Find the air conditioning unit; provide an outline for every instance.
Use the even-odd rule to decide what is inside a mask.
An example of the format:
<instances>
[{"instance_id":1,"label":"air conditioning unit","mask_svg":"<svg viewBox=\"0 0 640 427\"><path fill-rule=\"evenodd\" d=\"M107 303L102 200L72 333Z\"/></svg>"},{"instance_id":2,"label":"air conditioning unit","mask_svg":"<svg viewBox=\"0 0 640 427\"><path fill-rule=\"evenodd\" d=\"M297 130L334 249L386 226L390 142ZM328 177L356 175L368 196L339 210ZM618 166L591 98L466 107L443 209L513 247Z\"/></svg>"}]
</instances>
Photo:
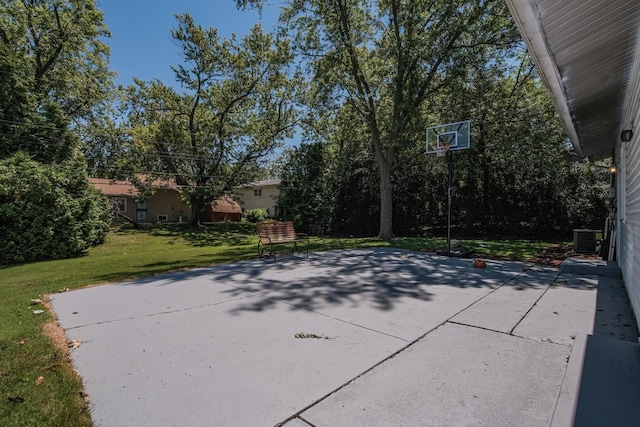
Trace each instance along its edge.
<instances>
[{"instance_id":1,"label":"air conditioning unit","mask_svg":"<svg viewBox=\"0 0 640 427\"><path fill-rule=\"evenodd\" d=\"M574 249L575 253L596 253L599 245L599 241L602 235L602 230L586 229L574 229L573 239Z\"/></svg>"}]
</instances>

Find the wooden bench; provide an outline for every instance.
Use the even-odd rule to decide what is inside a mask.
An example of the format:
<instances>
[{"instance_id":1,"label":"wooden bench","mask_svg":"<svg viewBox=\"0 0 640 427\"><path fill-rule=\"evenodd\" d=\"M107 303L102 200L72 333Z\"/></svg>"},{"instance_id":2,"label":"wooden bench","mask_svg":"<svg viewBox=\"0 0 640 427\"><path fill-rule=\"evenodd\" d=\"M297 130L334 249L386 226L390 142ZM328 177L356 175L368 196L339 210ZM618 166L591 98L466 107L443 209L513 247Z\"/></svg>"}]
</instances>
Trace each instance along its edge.
<instances>
[{"instance_id":1,"label":"wooden bench","mask_svg":"<svg viewBox=\"0 0 640 427\"><path fill-rule=\"evenodd\" d=\"M258 247L258 256L262 258L266 249L270 258L273 254L275 261L276 257L275 246L281 244L292 244L292 255L298 251L298 242L306 242L305 251L308 258L309 250L309 239L307 234L301 233L296 233L292 222L288 221L266 221L257 224L257 230L259 238Z\"/></svg>"}]
</instances>

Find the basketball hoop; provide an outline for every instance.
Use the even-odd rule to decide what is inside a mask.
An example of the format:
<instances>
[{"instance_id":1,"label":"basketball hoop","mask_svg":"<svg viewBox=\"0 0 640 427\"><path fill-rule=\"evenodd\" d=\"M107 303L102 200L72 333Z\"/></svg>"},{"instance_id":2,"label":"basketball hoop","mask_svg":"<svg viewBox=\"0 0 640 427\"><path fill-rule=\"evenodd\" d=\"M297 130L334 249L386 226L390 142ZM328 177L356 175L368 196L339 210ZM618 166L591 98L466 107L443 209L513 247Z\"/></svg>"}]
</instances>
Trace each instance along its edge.
<instances>
[{"instance_id":1,"label":"basketball hoop","mask_svg":"<svg viewBox=\"0 0 640 427\"><path fill-rule=\"evenodd\" d=\"M447 152L451 152L470 148L470 121L466 121L428 127L426 130L426 150L427 154L436 154L440 157L444 157Z\"/></svg>"},{"instance_id":2,"label":"basketball hoop","mask_svg":"<svg viewBox=\"0 0 640 427\"><path fill-rule=\"evenodd\" d=\"M431 154L435 153L438 157L446 157L446 161L448 166L448 181L447 200L448 204L447 215L447 249L441 253L449 256L453 256L451 250L451 216L453 189L452 184L453 182L453 152L456 151L470 148L470 120L458 122L428 127L426 130L426 150L427 154ZM448 155L450 151L452 154Z\"/></svg>"}]
</instances>

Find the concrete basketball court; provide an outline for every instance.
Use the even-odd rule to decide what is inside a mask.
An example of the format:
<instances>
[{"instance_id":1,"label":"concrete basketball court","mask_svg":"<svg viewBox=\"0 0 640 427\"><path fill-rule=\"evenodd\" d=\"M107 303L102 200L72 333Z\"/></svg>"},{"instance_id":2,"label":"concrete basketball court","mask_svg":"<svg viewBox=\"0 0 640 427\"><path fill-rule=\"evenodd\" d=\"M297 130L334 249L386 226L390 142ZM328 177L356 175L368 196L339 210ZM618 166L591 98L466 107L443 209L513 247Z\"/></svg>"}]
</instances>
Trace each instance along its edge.
<instances>
[{"instance_id":1,"label":"concrete basketball court","mask_svg":"<svg viewBox=\"0 0 640 427\"><path fill-rule=\"evenodd\" d=\"M378 426L458 426L462 425L525 426L571 425L594 408L589 399L603 399L580 388L588 383L586 364L601 365L612 340L631 361L624 369L631 379L629 400L637 401L640 367L636 328L619 278L563 273L556 269L515 262L488 262L485 269L472 268L472 260L449 258L395 249L371 249L311 253L308 258L278 256L278 260L254 260L191 270L51 295L53 308L69 339L82 341L71 355L90 398L95 426L262 426L285 425L289 427ZM600 349L596 359L586 357L589 349Z\"/></svg>"}]
</instances>

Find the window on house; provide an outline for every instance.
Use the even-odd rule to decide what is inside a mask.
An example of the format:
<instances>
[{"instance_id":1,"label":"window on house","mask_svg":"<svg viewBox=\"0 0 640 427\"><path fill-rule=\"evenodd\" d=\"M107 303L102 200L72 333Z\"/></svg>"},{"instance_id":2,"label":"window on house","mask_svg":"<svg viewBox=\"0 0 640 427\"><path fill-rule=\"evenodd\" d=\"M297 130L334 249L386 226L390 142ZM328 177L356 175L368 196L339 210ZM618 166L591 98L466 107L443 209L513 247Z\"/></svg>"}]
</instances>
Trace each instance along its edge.
<instances>
[{"instance_id":1,"label":"window on house","mask_svg":"<svg viewBox=\"0 0 640 427\"><path fill-rule=\"evenodd\" d=\"M262 196L262 189L254 189L254 195L255 197L259 197Z\"/></svg>"},{"instance_id":2,"label":"window on house","mask_svg":"<svg viewBox=\"0 0 640 427\"><path fill-rule=\"evenodd\" d=\"M112 202L118 210L118 211L122 212L126 212L127 206L127 202L126 198L111 198Z\"/></svg>"}]
</instances>

